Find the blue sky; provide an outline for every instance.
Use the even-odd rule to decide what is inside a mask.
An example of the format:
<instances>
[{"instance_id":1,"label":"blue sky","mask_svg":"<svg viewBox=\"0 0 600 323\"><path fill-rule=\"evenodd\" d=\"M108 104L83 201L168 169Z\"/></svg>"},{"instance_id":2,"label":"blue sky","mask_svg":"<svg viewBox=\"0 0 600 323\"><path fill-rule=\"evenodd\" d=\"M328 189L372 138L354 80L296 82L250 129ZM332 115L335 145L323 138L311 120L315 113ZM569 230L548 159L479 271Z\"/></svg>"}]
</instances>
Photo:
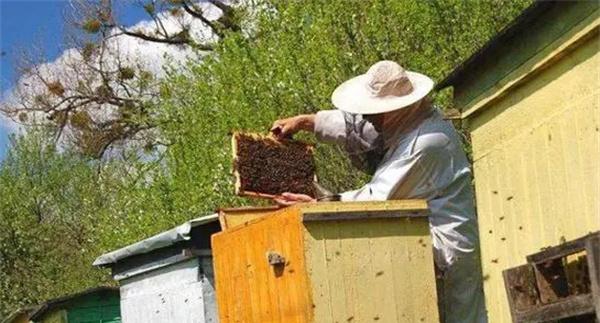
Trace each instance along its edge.
<instances>
[{"instance_id":1,"label":"blue sky","mask_svg":"<svg viewBox=\"0 0 600 323\"><path fill-rule=\"evenodd\" d=\"M49 61L55 60L63 51L62 43L64 26L63 16L68 7L68 1L64 0L0 0L0 51L2 55L0 59L0 93L3 93L11 88L15 80L14 69L14 63L17 57L15 51L20 48L26 48L32 44L38 44L42 46ZM129 3L122 8L121 17L123 22L127 25L131 25L145 18L144 13L133 5L134 1L118 0ZM5 157L8 140L7 129L0 124L0 161Z\"/></svg>"}]
</instances>

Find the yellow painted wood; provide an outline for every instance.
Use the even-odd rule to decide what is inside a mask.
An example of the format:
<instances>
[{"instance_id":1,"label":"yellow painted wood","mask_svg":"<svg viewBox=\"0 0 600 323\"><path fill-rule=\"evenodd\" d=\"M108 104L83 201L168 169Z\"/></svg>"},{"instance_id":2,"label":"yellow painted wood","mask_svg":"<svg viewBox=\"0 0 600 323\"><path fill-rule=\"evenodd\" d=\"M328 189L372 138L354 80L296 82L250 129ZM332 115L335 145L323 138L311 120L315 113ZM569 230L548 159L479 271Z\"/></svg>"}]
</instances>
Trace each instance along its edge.
<instances>
[{"instance_id":1,"label":"yellow painted wood","mask_svg":"<svg viewBox=\"0 0 600 323\"><path fill-rule=\"evenodd\" d=\"M384 210L425 210L425 201L399 201L390 203L374 202L305 204L275 211L265 211L263 216L244 225L237 226L213 236L212 242L220 322L438 322L437 302L431 241L427 217L303 222L303 215L311 213L376 212ZM267 262L267 251L275 251L286 257L286 267L278 274Z\"/></svg>"},{"instance_id":2,"label":"yellow painted wood","mask_svg":"<svg viewBox=\"0 0 600 323\"><path fill-rule=\"evenodd\" d=\"M346 202L342 203L338 202L327 202L309 203L301 205L303 214L337 212L369 211L392 211L396 210L401 211L414 211L427 210L428 206L426 200L418 200L398 200L382 201L360 202Z\"/></svg>"},{"instance_id":3,"label":"yellow painted wood","mask_svg":"<svg viewBox=\"0 0 600 323\"><path fill-rule=\"evenodd\" d=\"M502 86L470 103L472 107L482 108L476 113L467 113L473 146L474 168L486 303L490 322L511 322L501 271L524 263L526 255L537 252L543 247L561 243L600 229L600 60L598 36L598 16L594 14L578 32L567 32L560 40L563 44L553 44L547 48L562 48L568 45L568 51L543 51L509 77L520 80L518 86ZM540 69L530 68L540 65L543 60L545 65Z\"/></svg>"},{"instance_id":4,"label":"yellow painted wood","mask_svg":"<svg viewBox=\"0 0 600 323\"><path fill-rule=\"evenodd\" d=\"M219 220L222 230L224 231L239 225L246 225L252 221L261 217L271 211L275 211L279 209L277 206L268 206L264 207L249 207L231 208L219 209Z\"/></svg>"},{"instance_id":5,"label":"yellow painted wood","mask_svg":"<svg viewBox=\"0 0 600 323\"><path fill-rule=\"evenodd\" d=\"M514 87L524 82L537 71L552 65L554 61L565 55L573 48L578 46L580 41L596 37L600 23L600 16L592 14L581 22L569 32L560 37L551 44L543 49L519 68L512 72L496 85L486 91L476 98L461 107L462 112L460 117L465 118L487 107L494 101Z\"/></svg>"},{"instance_id":6,"label":"yellow painted wood","mask_svg":"<svg viewBox=\"0 0 600 323\"><path fill-rule=\"evenodd\" d=\"M305 244L308 275L311 284L315 306L315 322L438 322L435 280L431 241L429 234L429 225L426 217L416 219L388 219L380 220L311 222L306 224Z\"/></svg>"}]
</instances>

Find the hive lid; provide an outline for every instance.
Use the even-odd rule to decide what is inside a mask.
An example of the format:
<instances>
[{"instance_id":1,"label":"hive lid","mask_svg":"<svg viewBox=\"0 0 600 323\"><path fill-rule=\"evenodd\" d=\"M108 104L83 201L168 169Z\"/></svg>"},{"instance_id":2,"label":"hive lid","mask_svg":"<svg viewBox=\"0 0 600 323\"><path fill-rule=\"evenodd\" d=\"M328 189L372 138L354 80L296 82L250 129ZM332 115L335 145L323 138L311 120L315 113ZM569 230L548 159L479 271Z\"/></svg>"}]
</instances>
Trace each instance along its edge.
<instances>
[{"instance_id":1,"label":"hive lid","mask_svg":"<svg viewBox=\"0 0 600 323\"><path fill-rule=\"evenodd\" d=\"M170 230L165 231L146 239L142 240L120 249L109 252L98 257L93 263L94 266L105 266L113 264L120 260L136 255L146 253L154 250L172 245L177 242L190 239L190 233L192 228L205 224L217 221L218 219L218 215L217 213L190 220Z\"/></svg>"},{"instance_id":2,"label":"hive lid","mask_svg":"<svg viewBox=\"0 0 600 323\"><path fill-rule=\"evenodd\" d=\"M414 199L412 200L400 200L380 201L358 202L324 202L304 204L300 206L303 217L303 222L318 221L362 220L369 219L396 218L420 218L429 216L428 204L426 200Z\"/></svg>"}]
</instances>

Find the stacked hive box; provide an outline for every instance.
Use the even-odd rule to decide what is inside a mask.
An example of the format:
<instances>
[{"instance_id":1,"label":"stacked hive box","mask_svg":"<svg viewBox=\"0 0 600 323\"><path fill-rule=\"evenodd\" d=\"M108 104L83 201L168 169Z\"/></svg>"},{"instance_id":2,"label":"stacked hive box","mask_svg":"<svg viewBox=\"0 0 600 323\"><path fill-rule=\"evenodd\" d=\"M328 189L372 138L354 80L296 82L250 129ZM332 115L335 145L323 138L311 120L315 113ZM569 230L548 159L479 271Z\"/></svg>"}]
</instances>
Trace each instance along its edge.
<instances>
[{"instance_id":1,"label":"stacked hive box","mask_svg":"<svg viewBox=\"0 0 600 323\"><path fill-rule=\"evenodd\" d=\"M308 204L277 210L265 210L263 216L246 222L237 220L238 225L213 236L212 242L220 322L366 322L370 321L389 322L438 322L437 302L431 243L427 218L427 204L423 201L391 201L387 202L351 203L332 202Z\"/></svg>"}]
</instances>

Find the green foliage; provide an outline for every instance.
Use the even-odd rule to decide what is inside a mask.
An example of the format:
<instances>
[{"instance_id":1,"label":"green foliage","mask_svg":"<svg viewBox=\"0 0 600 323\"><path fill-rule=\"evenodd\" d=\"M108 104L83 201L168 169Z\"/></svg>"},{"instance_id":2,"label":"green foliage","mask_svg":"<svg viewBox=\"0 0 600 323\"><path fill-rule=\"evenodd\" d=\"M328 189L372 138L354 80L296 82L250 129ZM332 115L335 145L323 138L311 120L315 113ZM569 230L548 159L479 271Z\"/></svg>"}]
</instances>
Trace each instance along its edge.
<instances>
[{"instance_id":1,"label":"green foliage","mask_svg":"<svg viewBox=\"0 0 600 323\"><path fill-rule=\"evenodd\" d=\"M31 129L26 136L13 138L9 153L0 166L0 267L0 317L19 307L36 303L99 285L114 284L107 271L99 270L91 266L94 259L101 254L151 235L188 219L190 215L174 217L171 211L170 194L157 170L160 164L125 151L123 158L103 163L83 157L67 146L61 152L56 149L50 133L40 129Z\"/></svg>"},{"instance_id":2,"label":"green foliage","mask_svg":"<svg viewBox=\"0 0 600 323\"><path fill-rule=\"evenodd\" d=\"M96 233L96 223L95 210L103 205L102 196L97 194L97 183L94 178L94 171L84 161L69 154L60 154L48 138L47 133L33 131L29 136L14 141L10 151L0 170L0 236L0 313L6 313L11 307L33 303L63 292L75 291L82 287L91 286L100 281L108 281L103 273L92 269L88 260L99 251L95 244L99 237Z\"/></svg>"},{"instance_id":3,"label":"green foliage","mask_svg":"<svg viewBox=\"0 0 600 323\"><path fill-rule=\"evenodd\" d=\"M524 8L531 0L513 1L423 1L411 0L339 1L311 1L267 2L258 14L254 34L247 36L232 34L221 43L214 56L205 57L202 63L191 62L186 73L172 75L162 90L164 100L157 112L163 120L162 134L173 144L169 149L168 162L171 188L174 193L177 212L208 212L218 207L251 203L232 196L231 164L229 134L232 130L267 131L274 120L302 113L313 113L322 109L331 109L330 96L335 87L348 78L365 72L372 63L385 59L398 61L408 69L419 71L439 80L498 31ZM359 186L366 178L351 167L338 148L318 145L317 164L320 182L335 192ZM435 97L438 104L445 107L449 105L449 97L446 93Z\"/></svg>"}]
</instances>

